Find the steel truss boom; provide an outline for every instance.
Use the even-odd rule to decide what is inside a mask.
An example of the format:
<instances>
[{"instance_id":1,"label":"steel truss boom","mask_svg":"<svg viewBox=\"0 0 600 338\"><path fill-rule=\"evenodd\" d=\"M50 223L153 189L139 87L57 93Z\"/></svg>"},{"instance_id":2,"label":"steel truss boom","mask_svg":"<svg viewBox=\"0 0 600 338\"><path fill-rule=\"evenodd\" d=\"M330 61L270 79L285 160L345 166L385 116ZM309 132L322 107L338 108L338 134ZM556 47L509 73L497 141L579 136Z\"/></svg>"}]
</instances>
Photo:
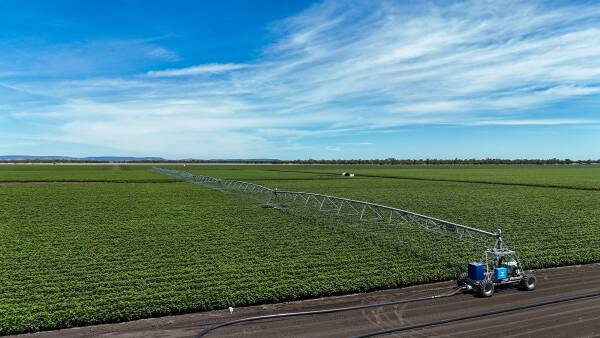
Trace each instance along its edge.
<instances>
[{"instance_id":1,"label":"steel truss boom","mask_svg":"<svg viewBox=\"0 0 600 338\"><path fill-rule=\"evenodd\" d=\"M170 169L155 167L153 171L169 175L196 184L207 184L225 190L260 195L266 200L268 205L278 208L285 208L291 205L302 206L342 217L353 217L362 222L366 221L391 224L405 224L409 223L418 225L427 230L434 231L442 231L452 233L461 238L495 238L495 246L489 250L502 251L509 250L505 246L499 229L495 232L483 230L402 209L369 202L315 193L291 191L273 189L254 183L235 180L226 180L200 175L194 175L188 172Z\"/></svg>"}]
</instances>

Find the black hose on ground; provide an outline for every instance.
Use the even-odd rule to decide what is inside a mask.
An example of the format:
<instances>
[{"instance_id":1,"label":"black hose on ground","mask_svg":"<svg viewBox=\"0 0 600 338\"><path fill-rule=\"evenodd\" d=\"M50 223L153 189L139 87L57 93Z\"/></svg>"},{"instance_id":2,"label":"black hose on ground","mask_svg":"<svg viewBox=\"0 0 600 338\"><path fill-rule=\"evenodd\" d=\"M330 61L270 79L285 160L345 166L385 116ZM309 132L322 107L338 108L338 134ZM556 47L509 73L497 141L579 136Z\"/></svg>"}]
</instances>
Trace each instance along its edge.
<instances>
[{"instance_id":1,"label":"black hose on ground","mask_svg":"<svg viewBox=\"0 0 600 338\"><path fill-rule=\"evenodd\" d=\"M471 315L467 315L453 318L405 326L367 333L353 337L354 338L361 338L372 337L381 335L406 331L444 324L459 321L473 319L523 310L539 307L567 302L582 299L596 297L600 296L600 292L590 294L568 297L555 300L541 302L525 305L512 307L505 309L479 313Z\"/></svg>"},{"instance_id":2,"label":"black hose on ground","mask_svg":"<svg viewBox=\"0 0 600 338\"><path fill-rule=\"evenodd\" d=\"M217 329L236 324L254 321L270 319L283 318L301 316L334 313L355 310L377 307L417 302L422 301L443 298L453 296L461 292L466 288L460 287L449 293L406 300L402 300L387 302L362 305L337 308L298 312L287 313L259 316L251 317L228 321L206 329L194 337L198 338L203 337L209 333Z\"/></svg>"}]
</instances>

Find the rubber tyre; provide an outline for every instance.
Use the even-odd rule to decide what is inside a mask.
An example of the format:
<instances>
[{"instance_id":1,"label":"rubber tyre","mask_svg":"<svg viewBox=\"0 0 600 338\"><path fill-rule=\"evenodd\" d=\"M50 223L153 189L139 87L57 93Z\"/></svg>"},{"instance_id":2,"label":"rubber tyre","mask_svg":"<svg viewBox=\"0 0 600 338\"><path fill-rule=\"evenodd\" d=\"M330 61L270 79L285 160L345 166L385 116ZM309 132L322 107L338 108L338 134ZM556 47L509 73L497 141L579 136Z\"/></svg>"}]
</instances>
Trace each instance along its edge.
<instances>
[{"instance_id":1,"label":"rubber tyre","mask_svg":"<svg viewBox=\"0 0 600 338\"><path fill-rule=\"evenodd\" d=\"M535 289L537 282L536 277L533 275L529 274L525 274L522 279L520 283L520 288L523 290L527 291L531 291Z\"/></svg>"},{"instance_id":2,"label":"rubber tyre","mask_svg":"<svg viewBox=\"0 0 600 338\"><path fill-rule=\"evenodd\" d=\"M492 281L488 280L484 280L483 282L482 280L479 290L479 296L485 298L491 297L494 293L494 285Z\"/></svg>"},{"instance_id":3,"label":"rubber tyre","mask_svg":"<svg viewBox=\"0 0 600 338\"><path fill-rule=\"evenodd\" d=\"M465 285L467 281L468 275L466 272L462 272L457 275L457 279L456 279L458 288L459 287L461 287Z\"/></svg>"}]
</instances>

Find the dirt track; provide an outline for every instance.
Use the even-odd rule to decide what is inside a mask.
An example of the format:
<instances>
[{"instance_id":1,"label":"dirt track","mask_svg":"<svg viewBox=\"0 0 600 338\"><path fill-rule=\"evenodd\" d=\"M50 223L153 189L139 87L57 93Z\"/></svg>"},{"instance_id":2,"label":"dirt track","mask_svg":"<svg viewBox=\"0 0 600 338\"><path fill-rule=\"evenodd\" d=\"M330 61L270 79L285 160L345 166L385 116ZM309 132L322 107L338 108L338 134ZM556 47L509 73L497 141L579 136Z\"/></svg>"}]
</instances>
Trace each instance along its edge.
<instances>
[{"instance_id":1,"label":"dirt track","mask_svg":"<svg viewBox=\"0 0 600 338\"><path fill-rule=\"evenodd\" d=\"M313 315L240 324L218 329L205 337L347 337L385 329L490 311L600 291L600 264L594 264L536 271L539 288L531 293L512 289L501 289L490 299L476 298L469 294L461 294L452 297L406 304L329 314ZM231 314L226 310L141 320L124 323L94 326L18 336L31 338L54 337L192 337L207 327L230 320L253 316L287 312L313 310L423 297L448 292L455 285L451 283L439 283L370 293L279 304L238 308ZM385 337L428 337L433 336L456 337L563 337L600 336L600 297L579 300L471 320L461 321L389 335Z\"/></svg>"}]
</instances>

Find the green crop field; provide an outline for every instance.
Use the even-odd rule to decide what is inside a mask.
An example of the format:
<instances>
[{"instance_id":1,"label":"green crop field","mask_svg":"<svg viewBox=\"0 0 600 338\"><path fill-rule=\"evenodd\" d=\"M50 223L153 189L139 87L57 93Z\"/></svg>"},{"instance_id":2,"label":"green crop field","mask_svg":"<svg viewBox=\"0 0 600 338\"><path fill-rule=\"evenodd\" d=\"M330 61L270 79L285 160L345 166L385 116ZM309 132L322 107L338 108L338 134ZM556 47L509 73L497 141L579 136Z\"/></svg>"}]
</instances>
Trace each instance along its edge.
<instances>
[{"instance_id":1,"label":"green crop field","mask_svg":"<svg viewBox=\"0 0 600 338\"><path fill-rule=\"evenodd\" d=\"M173 181L163 175L157 174L149 170L147 166L129 165L39 165L35 164L27 165L16 165L9 164L5 165L0 165L0 183L53 182L112 182L116 183L123 182L158 182Z\"/></svg>"},{"instance_id":2,"label":"green crop field","mask_svg":"<svg viewBox=\"0 0 600 338\"><path fill-rule=\"evenodd\" d=\"M407 230L384 229L371 237L362 229L264 207L252 199L174 180L170 177L152 172L148 166L89 165L0 165L0 335L135 319L155 316L388 288L451 278L472 254L463 252L463 243L444 238L435 244L433 236ZM215 177L244 180L282 189L323 193L375 202L410 210L488 230L502 228L507 245L517 250L527 268L534 268L600 261L600 167L594 166L380 166L212 165L169 167ZM357 177L345 178L338 175L342 171L355 172Z\"/></svg>"}]
</instances>

